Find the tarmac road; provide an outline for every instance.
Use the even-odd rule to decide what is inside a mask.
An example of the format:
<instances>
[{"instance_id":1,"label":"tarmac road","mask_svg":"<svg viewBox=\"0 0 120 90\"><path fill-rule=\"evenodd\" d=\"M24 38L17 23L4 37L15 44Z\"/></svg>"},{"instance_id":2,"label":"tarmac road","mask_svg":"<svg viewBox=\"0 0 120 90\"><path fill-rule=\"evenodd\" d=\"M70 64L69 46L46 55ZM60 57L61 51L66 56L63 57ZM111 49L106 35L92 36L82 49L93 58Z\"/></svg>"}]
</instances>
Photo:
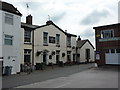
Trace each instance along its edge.
<instances>
[{"instance_id":1,"label":"tarmac road","mask_svg":"<svg viewBox=\"0 0 120 90\"><path fill-rule=\"evenodd\" d=\"M12 88L26 85L33 84L39 82L45 81L47 80L59 78L64 77L69 77L69 75L75 74L80 72L83 71L84 71L92 67L94 67L94 63L92 63L88 64L75 65L71 66L59 67L54 67L54 69L53 69L50 67L43 71L35 71L30 74L23 73L15 75L7 76L3 76L2 79L2 88Z\"/></svg>"},{"instance_id":2,"label":"tarmac road","mask_svg":"<svg viewBox=\"0 0 120 90\"><path fill-rule=\"evenodd\" d=\"M97 68L91 68L84 71L78 72L79 73L74 73L74 74L62 77L60 77L52 79L46 80L41 82L33 83L31 84L18 87L16 88L52 88L52 90L56 89L57 88L118 88L118 72L116 66L115 67L111 67Z\"/></svg>"}]
</instances>

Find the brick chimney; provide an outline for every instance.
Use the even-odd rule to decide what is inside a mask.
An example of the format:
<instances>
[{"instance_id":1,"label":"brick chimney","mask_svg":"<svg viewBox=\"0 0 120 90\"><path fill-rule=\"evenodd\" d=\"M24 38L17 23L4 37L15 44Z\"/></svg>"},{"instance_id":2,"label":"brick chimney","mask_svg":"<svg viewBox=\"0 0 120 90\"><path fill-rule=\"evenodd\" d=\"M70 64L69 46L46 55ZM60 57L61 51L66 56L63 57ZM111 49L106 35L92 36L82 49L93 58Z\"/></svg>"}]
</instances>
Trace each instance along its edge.
<instances>
[{"instance_id":1,"label":"brick chimney","mask_svg":"<svg viewBox=\"0 0 120 90\"><path fill-rule=\"evenodd\" d=\"M31 24L32 26L32 16L30 15L29 14L26 18L26 22L27 24Z\"/></svg>"}]
</instances>

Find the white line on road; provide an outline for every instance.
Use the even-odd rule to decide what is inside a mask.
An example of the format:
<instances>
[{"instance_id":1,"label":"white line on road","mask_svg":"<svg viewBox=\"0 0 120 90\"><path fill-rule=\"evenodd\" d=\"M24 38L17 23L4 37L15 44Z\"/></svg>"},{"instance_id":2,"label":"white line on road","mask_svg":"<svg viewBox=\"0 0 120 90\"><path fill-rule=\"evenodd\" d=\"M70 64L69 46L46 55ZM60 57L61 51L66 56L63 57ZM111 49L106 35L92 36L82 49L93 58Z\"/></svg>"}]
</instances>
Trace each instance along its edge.
<instances>
[{"instance_id":1,"label":"white line on road","mask_svg":"<svg viewBox=\"0 0 120 90\"><path fill-rule=\"evenodd\" d=\"M62 85L55 87L53 88L59 88L65 86L72 83L69 82L67 83L66 83Z\"/></svg>"}]
</instances>

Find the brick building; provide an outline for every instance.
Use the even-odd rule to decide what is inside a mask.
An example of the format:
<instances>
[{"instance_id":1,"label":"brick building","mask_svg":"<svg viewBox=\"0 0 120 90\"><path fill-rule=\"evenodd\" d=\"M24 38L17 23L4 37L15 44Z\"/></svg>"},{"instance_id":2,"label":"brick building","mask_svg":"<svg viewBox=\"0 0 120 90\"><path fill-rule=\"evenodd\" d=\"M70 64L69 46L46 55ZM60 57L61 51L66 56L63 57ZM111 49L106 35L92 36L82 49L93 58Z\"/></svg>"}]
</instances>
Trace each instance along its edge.
<instances>
[{"instance_id":1,"label":"brick building","mask_svg":"<svg viewBox=\"0 0 120 90\"><path fill-rule=\"evenodd\" d=\"M116 65L120 65L120 30L119 32L120 28L120 23L116 23L118 24L105 25L103 26L94 27L92 28L96 30L95 31L96 47L96 61L98 65L111 64Z\"/></svg>"}]
</instances>

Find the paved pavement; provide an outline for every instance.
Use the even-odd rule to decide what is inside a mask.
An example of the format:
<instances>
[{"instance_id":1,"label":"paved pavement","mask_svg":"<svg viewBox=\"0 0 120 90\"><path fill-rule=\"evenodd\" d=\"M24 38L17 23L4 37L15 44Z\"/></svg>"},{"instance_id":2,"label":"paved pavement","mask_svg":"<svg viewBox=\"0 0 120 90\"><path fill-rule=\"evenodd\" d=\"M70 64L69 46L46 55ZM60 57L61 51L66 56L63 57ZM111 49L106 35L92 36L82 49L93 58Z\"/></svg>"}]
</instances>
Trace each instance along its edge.
<instances>
[{"instance_id":1,"label":"paved pavement","mask_svg":"<svg viewBox=\"0 0 120 90\"><path fill-rule=\"evenodd\" d=\"M52 88L52 90L56 89L57 88L118 88L118 71L116 67L117 66L111 66L113 67L106 66L108 67L96 68L91 68L84 71L78 72L71 75L59 77L57 78L47 80L40 82L34 83L27 85L16 87L19 88Z\"/></svg>"},{"instance_id":2,"label":"paved pavement","mask_svg":"<svg viewBox=\"0 0 120 90\"><path fill-rule=\"evenodd\" d=\"M31 84L35 83L39 82L38 83L43 81L50 80L63 77L69 77L69 75L75 74L88 69L89 68L94 67L94 63L90 64L92 63L88 64L74 65L73 66L57 67L56 67L53 69L50 67L43 71L35 71L30 74L29 75L25 73L17 74L18 75L4 76L2 78L2 88L12 88L22 86Z\"/></svg>"}]
</instances>

